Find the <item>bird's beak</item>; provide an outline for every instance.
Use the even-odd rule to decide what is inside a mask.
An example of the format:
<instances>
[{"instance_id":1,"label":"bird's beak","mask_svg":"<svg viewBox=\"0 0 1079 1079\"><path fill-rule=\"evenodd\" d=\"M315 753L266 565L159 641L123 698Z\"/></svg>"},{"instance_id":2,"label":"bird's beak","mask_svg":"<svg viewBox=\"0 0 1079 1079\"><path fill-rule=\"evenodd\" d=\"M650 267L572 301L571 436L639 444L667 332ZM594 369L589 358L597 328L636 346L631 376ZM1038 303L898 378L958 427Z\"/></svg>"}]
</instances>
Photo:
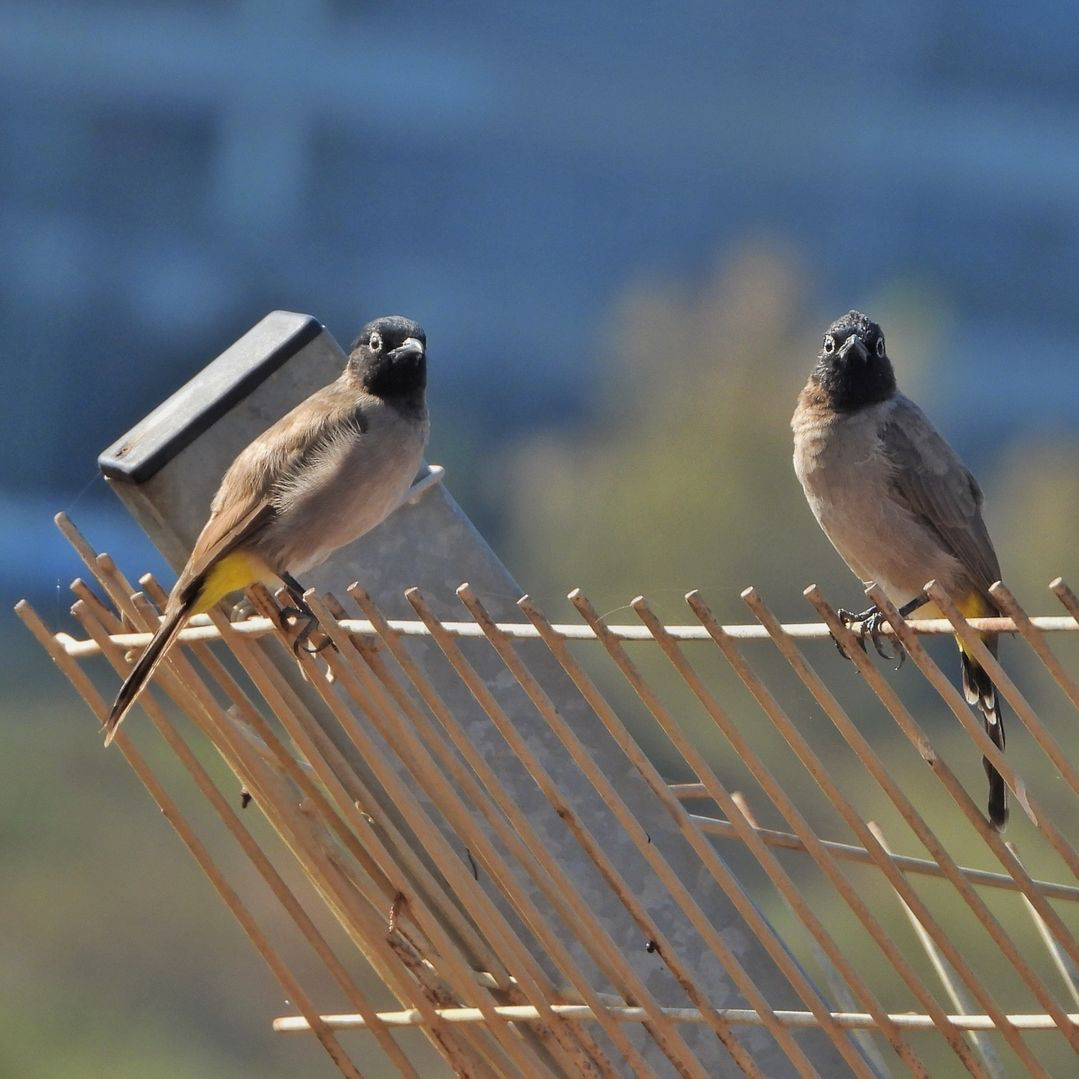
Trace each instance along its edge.
<instances>
[{"instance_id":1,"label":"bird's beak","mask_svg":"<svg viewBox=\"0 0 1079 1079\"><path fill-rule=\"evenodd\" d=\"M839 349L837 355L841 360L845 360L850 352L856 349L860 359L864 361L868 356L868 349L857 334L852 333Z\"/></svg>"},{"instance_id":2,"label":"bird's beak","mask_svg":"<svg viewBox=\"0 0 1079 1079\"><path fill-rule=\"evenodd\" d=\"M398 347L389 353L390 358L396 361L422 358L425 354L425 345L418 339L413 337L409 337Z\"/></svg>"}]
</instances>

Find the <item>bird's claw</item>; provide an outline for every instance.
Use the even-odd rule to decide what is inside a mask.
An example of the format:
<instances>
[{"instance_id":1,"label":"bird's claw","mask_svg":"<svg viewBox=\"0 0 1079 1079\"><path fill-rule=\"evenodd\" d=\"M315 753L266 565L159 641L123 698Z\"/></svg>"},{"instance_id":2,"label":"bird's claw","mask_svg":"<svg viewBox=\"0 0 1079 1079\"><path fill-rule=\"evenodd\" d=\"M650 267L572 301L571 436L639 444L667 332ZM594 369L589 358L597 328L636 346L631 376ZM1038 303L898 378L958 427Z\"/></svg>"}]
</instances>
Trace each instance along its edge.
<instances>
[{"instance_id":1,"label":"bird's claw","mask_svg":"<svg viewBox=\"0 0 1079 1079\"><path fill-rule=\"evenodd\" d=\"M882 627L888 620L878 608L874 607L860 613L855 613L842 609L838 610L837 614L844 626L858 625L857 636L858 643L862 650L866 652L865 638L868 634L878 655L889 662L894 662L896 672L903 666L906 654L901 644L897 640L893 644L891 650L887 649L881 634ZM844 658L850 658L833 634L837 647Z\"/></svg>"},{"instance_id":2,"label":"bird's claw","mask_svg":"<svg viewBox=\"0 0 1079 1079\"><path fill-rule=\"evenodd\" d=\"M904 662L906 653L901 644L897 640L889 643L889 647L885 647L885 642L881 635L881 628L887 621L883 613L877 610L864 621L860 631L863 638L868 634L879 656L887 661L896 663L895 671L899 671Z\"/></svg>"},{"instance_id":3,"label":"bird's claw","mask_svg":"<svg viewBox=\"0 0 1079 1079\"><path fill-rule=\"evenodd\" d=\"M852 625L863 621L863 616L842 608L836 610L839 619L844 626L848 628ZM850 661L851 658L836 635L831 634L833 641L841 656ZM863 634L859 633L856 637L857 643L864 653L866 651Z\"/></svg>"},{"instance_id":4,"label":"bird's claw","mask_svg":"<svg viewBox=\"0 0 1079 1079\"><path fill-rule=\"evenodd\" d=\"M300 635L293 644L293 650L297 657L297 659L301 650L311 656L317 656L328 647L335 647L332 641L328 636L324 636L321 642L313 646L309 646L307 639L310 633Z\"/></svg>"},{"instance_id":5,"label":"bird's claw","mask_svg":"<svg viewBox=\"0 0 1079 1079\"><path fill-rule=\"evenodd\" d=\"M298 607L287 607L280 610L281 627L286 630L291 628L291 620L295 619L298 625L302 620L303 624L293 641L291 646L295 656L299 658L301 651L309 655L317 655L333 643L327 635L317 646L309 647L308 642L311 635L318 627L318 620L310 609Z\"/></svg>"}]
</instances>

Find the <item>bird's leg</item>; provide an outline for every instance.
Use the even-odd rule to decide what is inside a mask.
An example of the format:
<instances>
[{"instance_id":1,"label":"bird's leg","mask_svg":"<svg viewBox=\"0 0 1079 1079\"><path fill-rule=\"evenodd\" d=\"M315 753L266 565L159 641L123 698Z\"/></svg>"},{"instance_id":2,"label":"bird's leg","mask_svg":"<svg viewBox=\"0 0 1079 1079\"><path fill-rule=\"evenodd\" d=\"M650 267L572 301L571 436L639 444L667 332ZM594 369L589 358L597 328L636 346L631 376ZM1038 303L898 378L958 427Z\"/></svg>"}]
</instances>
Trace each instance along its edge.
<instances>
[{"instance_id":1,"label":"bird's leg","mask_svg":"<svg viewBox=\"0 0 1079 1079\"><path fill-rule=\"evenodd\" d=\"M898 613L902 618L907 619L911 613L928 603L930 598L924 593L920 593L898 609Z\"/></svg>"},{"instance_id":2,"label":"bird's leg","mask_svg":"<svg viewBox=\"0 0 1079 1079\"><path fill-rule=\"evenodd\" d=\"M301 648L309 654L316 655L328 645L332 643L328 637L319 645L313 648L306 647L308 640L318 624L317 618L303 598L304 589L301 584L289 574L281 574L281 579L296 606L281 609L282 628L288 628L289 619L295 618L298 624L302 619L303 624L292 643L292 648L297 657Z\"/></svg>"}]
</instances>

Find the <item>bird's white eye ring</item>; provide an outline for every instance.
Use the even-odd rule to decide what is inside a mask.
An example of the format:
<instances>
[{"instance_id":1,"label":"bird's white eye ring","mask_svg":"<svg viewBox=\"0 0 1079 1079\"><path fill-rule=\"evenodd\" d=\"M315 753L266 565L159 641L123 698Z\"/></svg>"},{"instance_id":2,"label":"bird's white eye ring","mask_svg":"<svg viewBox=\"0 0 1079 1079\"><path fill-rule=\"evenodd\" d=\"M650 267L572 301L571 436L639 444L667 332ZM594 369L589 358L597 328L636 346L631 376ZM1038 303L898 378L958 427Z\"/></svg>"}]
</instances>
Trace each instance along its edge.
<instances>
[{"instance_id":1,"label":"bird's white eye ring","mask_svg":"<svg viewBox=\"0 0 1079 1079\"><path fill-rule=\"evenodd\" d=\"M883 336L878 336L875 348L876 354L878 358L883 358L885 354L885 342Z\"/></svg>"},{"instance_id":2,"label":"bird's white eye ring","mask_svg":"<svg viewBox=\"0 0 1079 1079\"><path fill-rule=\"evenodd\" d=\"M377 352L381 351L383 342L380 334L376 331L371 334L369 341L369 347L373 352Z\"/></svg>"},{"instance_id":3,"label":"bird's white eye ring","mask_svg":"<svg viewBox=\"0 0 1079 1079\"><path fill-rule=\"evenodd\" d=\"M835 350L836 344L833 335L829 334L824 336L823 345L823 349L826 354L832 354Z\"/></svg>"}]
</instances>

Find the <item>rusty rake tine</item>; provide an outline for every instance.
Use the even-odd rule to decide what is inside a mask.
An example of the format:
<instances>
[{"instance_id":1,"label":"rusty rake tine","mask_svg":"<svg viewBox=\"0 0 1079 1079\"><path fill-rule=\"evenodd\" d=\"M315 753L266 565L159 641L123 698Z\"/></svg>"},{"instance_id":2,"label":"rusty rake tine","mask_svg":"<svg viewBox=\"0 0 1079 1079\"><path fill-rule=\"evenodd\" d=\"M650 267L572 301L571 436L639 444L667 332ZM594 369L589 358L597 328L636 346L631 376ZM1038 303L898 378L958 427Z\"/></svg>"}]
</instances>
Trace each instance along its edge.
<instances>
[{"instance_id":1,"label":"rusty rake tine","mask_svg":"<svg viewBox=\"0 0 1079 1079\"><path fill-rule=\"evenodd\" d=\"M870 988L847 961L823 925L809 907L799 890L758 835L756 826L737 797L728 793L705 758L689 740L629 659L623 653L624 673L632 670L635 681L630 683L640 695L636 681L645 691L642 699L676 749L738 830L742 840L751 851L772 882L829 960L868 1005L867 1009L881 1025L881 1031L908 1068L916 1075L926 1075L925 1067L905 1042ZM736 750L753 773L760 780L753 754L729 722L721 722L721 709L642 596L630 603L665 655L711 717L729 736L734 733ZM832 881L849 905L853 898L849 884L837 872Z\"/></svg>"},{"instance_id":2,"label":"rusty rake tine","mask_svg":"<svg viewBox=\"0 0 1079 1079\"><path fill-rule=\"evenodd\" d=\"M1057 577L1050 583L1049 588L1077 623L1079 623L1079 599L1062 577Z\"/></svg>"},{"instance_id":3,"label":"rusty rake tine","mask_svg":"<svg viewBox=\"0 0 1079 1079\"><path fill-rule=\"evenodd\" d=\"M199 656L223 687L226 679L241 697L261 733L268 735L267 744L287 776L320 808L322 816L330 825L339 839L355 854L357 847L356 838L329 806L322 791L305 774L298 761L289 754L220 664L213 655ZM286 903L286 907L296 920L302 933L326 964L335 978L348 994L354 989L350 978L301 907L294 910ZM109 627L102 616L111 616L100 604L95 604L98 620L107 632ZM71 588L78 595L93 595L79 586L82 582L75 581ZM162 595L156 582L148 581L148 592ZM380 888L388 900L394 893L386 882ZM371 862L368 868L383 876L377 864ZM266 862L264 866L278 879L272 867ZM207 646L195 646L197 650Z\"/></svg>"},{"instance_id":4,"label":"rusty rake tine","mask_svg":"<svg viewBox=\"0 0 1079 1079\"><path fill-rule=\"evenodd\" d=\"M504 738L512 747L521 751L522 763L532 772L532 755L474 670L457 647L456 642L442 631L441 625L430 610L418 588L406 591L406 598L429 628L433 639L464 683ZM638 981L635 992L644 994L639 998L645 1002L647 1009L656 1019L650 1021L650 1034L675 1066L684 1073L704 1075L700 1063L675 1027L664 1020L661 1012L642 982ZM740 1049L737 1045L732 1048L726 1039L727 1027L718 1023L717 1033L737 1061ZM576 818L569 806L563 806L567 826L576 826ZM751 1075L760 1075L751 1063L739 1061L739 1065ZM561 805L561 798L556 798L554 805ZM602 860L596 867L602 870ZM592 854L586 845L586 853ZM632 914L632 900L629 908Z\"/></svg>"},{"instance_id":5,"label":"rusty rake tine","mask_svg":"<svg viewBox=\"0 0 1079 1079\"><path fill-rule=\"evenodd\" d=\"M1024 895L1025 905L1035 927L1046 948L1066 990L1079 1011L1079 969L1060 947L1045 920ZM1021 861L1015 844L1009 842L1007 846L1017 860Z\"/></svg>"},{"instance_id":6,"label":"rusty rake tine","mask_svg":"<svg viewBox=\"0 0 1079 1079\"><path fill-rule=\"evenodd\" d=\"M322 731L324 741L317 745L311 738L317 725L309 712L272 664L256 651L252 654L256 668L267 685L260 685L260 690L291 735L300 741L312 764L327 771L326 780L333 783L335 770L352 772L331 741ZM434 943L447 966L443 976L460 1000L466 1000L474 993L481 1011L490 1015L490 1004L482 993L468 964L458 959L457 950L442 927L430 915L424 902L416 902L416 913L421 927ZM397 807L402 807L401 794L411 807L415 805L410 794L406 795L391 767L373 743L364 743L357 746L390 799ZM316 669L315 657L305 655L302 660L308 680L356 745L355 734L350 728L350 719L333 689ZM502 1022L496 1021L486 1029L518 1067L522 1064L525 1043ZM269 611L275 609L266 591L252 588L251 593L257 605ZM458 867L450 852L449 863L445 865L446 875L452 879ZM527 1063L545 1075L548 1071L536 1058ZM371 828L367 833L371 842L381 848L381 841ZM319 620L324 628L337 625L328 617L320 616ZM318 602L310 592L305 598L317 605L313 608L318 617Z\"/></svg>"},{"instance_id":7,"label":"rusty rake tine","mask_svg":"<svg viewBox=\"0 0 1079 1079\"><path fill-rule=\"evenodd\" d=\"M953 625L964 645L988 674L996 687L1064 778L1074 793L1079 794L1079 773L1041 721L1012 680L988 649L978 633L971 628L944 589L935 582L927 584L927 593ZM1079 869L1074 850L1068 866L1075 872ZM1014 792L1021 801L1026 798L1025 790L1022 785ZM1035 815L1033 821L1036 825L1040 822ZM995 768L997 762L990 756Z\"/></svg>"},{"instance_id":8,"label":"rusty rake tine","mask_svg":"<svg viewBox=\"0 0 1079 1079\"><path fill-rule=\"evenodd\" d=\"M957 804L1016 883L1019 890L1052 930L1073 961L1079 961L1079 945L1039 887L997 831L988 824L968 793L944 762L934 761L934 770ZM867 593L885 615L894 619L900 641L923 674L980 747L982 738L993 751L1001 765L1001 773L1014 790L1025 787L1006 755L1001 755L954 686L935 663L879 587L873 586ZM1074 856L1073 849L1048 815L1025 798L1025 808L1037 820L1039 829L1067 865Z\"/></svg>"},{"instance_id":9,"label":"rusty rake tine","mask_svg":"<svg viewBox=\"0 0 1079 1079\"><path fill-rule=\"evenodd\" d=\"M596 633L612 660L672 743L721 805L728 805L729 799L722 802L719 782L703 757L693 749L668 711L648 685L620 642L616 641L607 633L593 606L579 591L570 594L571 601ZM729 890L724 878L733 879L722 861L715 857L710 843L701 850L695 842L694 847L714 878L727 893L758 939L815 1015L824 1007L805 975L790 960L786 948L769 925L755 911L747 915L739 895ZM857 1073L864 1073L868 1066L856 1047L838 1033L836 1024L830 1022L823 1028L846 1061ZM918 1075L922 1071L912 1053L896 1036L893 1041L891 1024L886 1024L885 1035L908 1066ZM765 848L749 828L743 832L743 842L749 843L755 854ZM684 807L675 800L675 818L687 828L694 830ZM640 597L632 604L641 615ZM741 816L736 806L730 805L735 817ZM652 633L655 619L648 627ZM876 1003L871 993L867 999ZM742 888L734 881L739 894ZM775 884L777 879L768 874Z\"/></svg>"},{"instance_id":10,"label":"rusty rake tine","mask_svg":"<svg viewBox=\"0 0 1079 1079\"><path fill-rule=\"evenodd\" d=\"M959 982L956 973L941 954L909 906L897 894L897 899L940 981L956 1014L968 1014L973 1011L969 996ZM1006 1079L1001 1063L991 1044L982 1032L969 1030L967 1036L973 1048L978 1054L988 1073L995 1079ZM871 820L866 823L885 851L891 851L881 828Z\"/></svg>"},{"instance_id":11,"label":"rusty rake tine","mask_svg":"<svg viewBox=\"0 0 1079 1079\"><path fill-rule=\"evenodd\" d=\"M1060 661L1048 646L1044 632L1036 626L1031 618L1021 606L1008 588L1001 581L990 587L990 593L1005 612L1012 620L1018 632L1032 649L1073 706L1079 711L1079 685L1066 672Z\"/></svg>"},{"instance_id":12,"label":"rusty rake tine","mask_svg":"<svg viewBox=\"0 0 1079 1079\"><path fill-rule=\"evenodd\" d=\"M692 923L708 942L727 972L748 997L759 998L755 985L742 970L740 964L722 948L717 950L711 940L706 920L704 932L699 924L699 910L682 882L651 844L650 840L606 776L596 765L572 730L549 701L537 694L533 699L534 703L542 703L549 723L578 766L601 796ZM605 700L569 653L564 639L552 630L550 623L526 595L517 602L562 667L609 733L669 811L679 806L664 784L645 757ZM674 971L692 998L700 992L687 973L683 976ZM770 1015L765 1011L761 1021L771 1029ZM673 956L664 954L669 965Z\"/></svg>"},{"instance_id":13,"label":"rusty rake tine","mask_svg":"<svg viewBox=\"0 0 1079 1079\"><path fill-rule=\"evenodd\" d=\"M844 978L840 970L815 938L811 937L807 940L814 961L820 969L838 1007L836 1011L855 1012L857 1000L849 982ZM900 1030L888 1016L887 1023L881 1024L877 1019L878 1029L855 1031L852 1035L870 1064L883 1077L890 1075L890 1069L873 1037L873 1033L880 1033L881 1028L890 1027ZM744 793L736 790L730 792L730 799L758 836L763 831ZM678 655L683 655L672 637L672 642Z\"/></svg>"},{"instance_id":14,"label":"rusty rake tine","mask_svg":"<svg viewBox=\"0 0 1079 1079\"><path fill-rule=\"evenodd\" d=\"M457 593L506 666L578 766L672 895L695 925L703 919L695 917L696 904L664 858L656 851L646 833L607 778L595 763L468 585L462 585ZM704 1001L707 1010L710 1006L681 959L662 935L656 935L658 927L634 898L623 877L591 835L570 812L564 818L575 836L640 928L657 944L657 950L693 1001ZM503 722L510 745L522 756L530 773L562 815L564 806L553 782L509 723ZM744 1053L727 1026L717 1023L715 1029L740 1066L745 1070ZM526 596L517 602L546 640L550 625ZM494 701L482 701L485 709L497 710ZM721 963L731 972L724 954L716 953ZM452 662L463 667L467 663L458 655ZM563 657L555 655L565 668Z\"/></svg>"},{"instance_id":15,"label":"rusty rake tine","mask_svg":"<svg viewBox=\"0 0 1079 1079\"><path fill-rule=\"evenodd\" d=\"M462 768L437 735L420 709L405 694L386 665L374 657L366 657L370 666L420 733L458 788L475 804L506 848L530 874L566 924L580 924L588 930L578 937L597 964L613 982L636 999L645 999L655 1015L660 1013L646 987L627 963L586 904L582 903L567 878L536 835L528 819L505 793L493 769L473 746L440 697L405 650L399 638L368 595L355 584L348 590L367 616L399 666L442 727L480 783ZM608 1032L624 1056L642 1073L649 1069L631 1044L626 1042L616 1025ZM608 1030L608 1016L586 978L576 988L583 996L596 1001L601 1024Z\"/></svg>"},{"instance_id":16,"label":"rusty rake tine","mask_svg":"<svg viewBox=\"0 0 1079 1079\"><path fill-rule=\"evenodd\" d=\"M882 869L900 896L911 894L909 887L899 871L899 861L885 850L831 777L807 739L797 728L745 660L735 642L728 637L697 592L687 597L692 609L763 710L847 824L865 842L865 847L852 849L863 851L878 868ZM969 1047L948 1025L942 1009L874 917L858 917L903 979L934 1018L952 1048L972 1074L981 1074L980 1067L971 1055ZM780 632L780 627L753 589L748 589L742 596L769 632ZM777 636L776 645L808 688L812 674L807 664L804 671L797 665L804 662L792 643ZM803 834L816 846L825 847L804 821ZM790 802L779 786L775 793L778 808ZM825 860L818 862L830 878L837 869Z\"/></svg>"},{"instance_id":17,"label":"rusty rake tine","mask_svg":"<svg viewBox=\"0 0 1079 1079\"><path fill-rule=\"evenodd\" d=\"M735 827L755 857L856 998L867 1002L869 1011L880 1024L880 1030L907 1067L916 1075L929 1073L890 1019L874 993L853 968L760 836L758 828L737 794L728 794L704 756L691 743L664 708L658 714L653 705L659 701L645 701L676 748ZM807 823L684 656L681 646L670 636L642 596L630 603L665 655L773 803L803 838L818 865L878 944L888 938L814 835ZM897 949L886 948L888 958L903 965ZM908 976L918 982L911 969Z\"/></svg>"},{"instance_id":18,"label":"rusty rake tine","mask_svg":"<svg viewBox=\"0 0 1079 1079\"><path fill-rule=\"evenodd\" d=\"M214 682L223 689L241 719L254 730L283 772L311 801L337 837L388 903L393 900L398 891L379 864L359 842L355 834L331 805L324 789L314 782L301 765L301 761L290 753L235 680L206 644L195 643L190 647ZM160 587L148 574L139 581L159 605L164 595ZM211 616L226 642L228 630L222 626L223 616L215 613Z\"/></svg>"},{"instance_id":19,"label":"rusty rake tine","mask_svg":"<svg viewBox=\"0 0 1079 1079\"><path fill-rule=\"evenodd\" d=\"M435 877L407 843L391 819L387 819L380 824L386 831L395 853L406 865L414 882L418 881L429 896L436 896L439 912L484 970L493 973L497 972L496 987L504 991L511 989L512 980L500 961L455 899ZM326 596L326 602L334 617L339 619L345 616L344 607L332 596ZM355 640L352 645L370 665L369 653L372 649L369 644L365 650Z\"/></svg>"},{"instance_id":20,"label":"rusty rake tine","mask_svg":"<svg viewBox=\"0 0 1079 1079\"><path fill-rule=\"evenodd\" d=\"M873 759L873 775L930 853L945 869L950 881L999 949L1049 1014L1053 1016L1073 1048L1079 1051L1079 1031L993 915L980 895L958 871L958 866L903 791L882 766L867 740L850 724L851 734L865 750L863 760ZM846 650L860 652L853 660L860 673L910 740L933 761L933 770L949 787L958 804L965 805L972 811L971 820L986 838L995 831L974 808L969 796L945 763L938 757L921 730L892 688L865 654L856 649L856 639L815 587L806 590L808 598ZM942 952L965 980L977 999L985 1006L980 982L973 984L967 979L966 969L955 962L958 953L946 937L947 949L915 907L917 916ZM852 747L851 737L844 733Z\"/></svg>"},{"instance_id":21,"label":"rusty rake tine","mask_svg":"<svg viewBox=\"0 0 1079 1079\"><path fill-rule=\"evenodd\" d=\"M372 674L365 679L363 668L344 661L350 650L349 637L338 625L313 589L304 598L337 648L326 657L335 675L335 686L330 686L321 675L311 672L312 682L358 751L376 771L379 781L416 835L459 893L466 897L483 922L495 951L516 955L518 965L515 976L522 992L548 1018L547 1034L556 1041L547 1048L574 1068L584 1047L566 1040L572 1034L550 1010L554 988L488 896L464 867L441 832L407 786L334 692L339 682L353 702L362 708L390 745L403 739L408 742L408 753L398 745L395 751L402 763L437 794L437 803L457 832L468 837L469 848L489 862L496 877L498 857L486 836L478 830L457 796L412 734L400 722L391 730L386 718L395 711ZM495 1021L492 1028L501 1030L505 1025ZM303 660L310 671L312 656Z\"/></svg>"},{"instance_id":22,"label":"rusty rake tine","mask_svg":"<svg viewBox=\"0 0 1079 1079\"><path fill-rule=\"evenodd\" d=\"M366 686L377 686L385 714L391 714L394 705L413 726L413 731L402 725L400 737L415 742L410 769L422 781L418 765L431 764L432 753L455 785L483 815L508 850L515 851L521 864L543 889L549 883L529 865L530 851L521 856L521 848L517 841L525 824L523 816L517 822L517 832L507 826L500 812L516 810L507 798L501 807L487 800L475 780L453 755L428 719L398 683L386 664L372 647L362 648L353 641L351 646L369 672L356 669ZM574 966L572 958L556 938L547 936L544 942L562 969L574 972L578 990L591 1004L603 1009L603 1004L582 973ZM649 1068L617 1025L604 1011L599 1023L625 1058L645 1074ZM614 1067L598 1044L584 1031L575 1031L576 1036L603 1074L614 1074ZM532 916L525 915L526 923L544 923L540 913L523 898L524 893L511 884L506 892L519 911L532 910ZM351 595L363 594L368 603L363 610L371 612L372 628L385 627L385 620L376 607L356 584L349 588ZM328 611L337 619L345 611L331 596L326 602ZM557 910L562 897L552 884L547 896ZM393 705L384 697L385 692L392 698ZM511 991L520 996L515 984ZM512 880L512 874L507 871L506 879Z\"/></svg>"},{"instance_id":23,"label":"rusty rake tine","mask_svg":"<svg viewBox=\"0 0 1079 1079\"><path fill-rule=\"evenodd\" d=\"M382 975L386 983L401 1000L410 1000L429 1019L423 1030L449 1062L460 1057L460 1050L421 994L413 998L405 988L406 982L398 976L393 958L386 954L381 934L377 932L362 934L351 922L359 915L361 924L365 919L347 899L345 908L335 903L335 913L353 942ZM134 625L141 625L141 617L130 595L133 590L108 555L95 555L91 547L70 522L66 522L65 533L112 599ZM177 666L185 670L186 658L174 649L166 659L162 676L169 680ZM322 879L316 873L311 879L321 889ZM374 949L379 958L372 956L369 949ZM260 684L260 693L266 690ZM337 892L339 901L343 893Z\"/></svg>"},{"instance_id":24,"label":"rusty rake tine","mask_svg":"<svg viewBox=\"0 0 1079 1079\"><path fill-rule=\"evenodd\" d=\"M302 813L282 810L278 804L292 807L292 798L274 799L269 797L264 785L272 780L265 767L237 735L230 720L198 677L187 656L177 654L170 658L171 670L165 677L167 690L176 702L189 711L192 697L208 723L212 742L225 761L260 802L260 807L299 861L307 870L316 887L355 943L360 946L366 958L402 1000L411 1000L407 982L393 976L394 960L383 943L378 910L363 893L346 880L325 850ZM153 617L149 611L138 610L144 621Z\"/></svg>"},{"instance_id":25,"label":"rusty rake tine","mask_svg":"<svg viewBox=\"0 0 1079 1079\"><path fill-rule=\"evenodd\" d=\"M240 897L220 871L206 849L125 732L121 730L114 741L117 747L171 825L274 975L290 1000L294 1001L339 1071L351 1079L363 1079L362 1074L352 1062L280 955L273 947ZM24 600L16 604L16 611L34 636L69 680L99 722L103 724L108 712L107 705L75 660L68 657L46 628L31 606Z\"/></svg>"},{"instance_id":26,"label":"rusty rake tine","mask_svg":"<svg viewBox=\"0 0 1079 1079\"><path fill-rule=\"evenodd\" d=\"M216 788L208 775L155 702L148 701L144 705L155 725L191 776L259 874L294 922L302 935L361 1014L374 1016L375 1010L338 961L302 906L239 820L232 807ZM88 616L79 617L87 631L99 641L103 651L119 674L126 669L118 648L109 647L106 627L97 628ZM379 1038L380 1045L401 1072L410 1076L416 1074L393 1039ZM242 777L255 791L263 792L263 800L267 801L262 777L245 769ZM176 692L170 679L166 691L176 699ZM237 765L226 756L226 760L235 772ZM408 996L400 995L397 999L408 1000Z\"/></svg>"},{"instance_id":27,"label":"rusty rake tine","mask_svg":"<svg viewBox=\"0 0 1079 1079\"><path fill-rule=\"evenodd\" d=\"M919 839L949 873L949 877L961 891L966 883L956 871L953 879L951 871L954 863L883 766L879 759L824 683L802 655L801 650L784 633L778 621L754 589L746 589L742 597L758 619L769 631L778 649L879 785L884 789ZM985 990L921 900L871 833L863 820L843 796L830 776L820 768L814 777L865 847L870 850L887 879L908 904L1017 1053L1035 1076L1046 1074L1020 1036L1008 1025L1004 1014ZM952 1046L965 1062L972 1061L967 1043L960 1039ZM825 609L843 634L853 637L822 600L821 614ZM807 595L815 595L815 589L807 589ZM862 655L853 642L850 648Z\"/></svg>"},{"instance_id":28,"label":"rusty rake tine","mask_svg":"<svg viewBox=\"0 0 1079 1079\"><path fill-rule=\"evenodd\" d=\"M555 646L553 634L544 635L557 658L595 713L655 795L671 814L679 829L746 923L757 931L764 946L793 989L801 996L815 1015L824 1008L817 993L753 904L749 901L736 878L690 821L682 804L670 794L664 781L607 702L560 641ZM705 917L680 879L674 874L667 886L693 925L740 990L759 1012L779 1044L799 1071L813 1073L812 1065L791 1038L775 1033L782 1030L774 1012L751 977ZM614 659L616 642L605 633L606 628L588 600L580 590L574 590L568 597ZM865 1067L865 1061L856 1053L854 1071ZM829 1034L834 1023L830 1019L822 1025ZM650 858L650 845L646 845L641 852ZM537 624L530 610L525 608L533 622Z\"/></svg>"}]
</instances>

